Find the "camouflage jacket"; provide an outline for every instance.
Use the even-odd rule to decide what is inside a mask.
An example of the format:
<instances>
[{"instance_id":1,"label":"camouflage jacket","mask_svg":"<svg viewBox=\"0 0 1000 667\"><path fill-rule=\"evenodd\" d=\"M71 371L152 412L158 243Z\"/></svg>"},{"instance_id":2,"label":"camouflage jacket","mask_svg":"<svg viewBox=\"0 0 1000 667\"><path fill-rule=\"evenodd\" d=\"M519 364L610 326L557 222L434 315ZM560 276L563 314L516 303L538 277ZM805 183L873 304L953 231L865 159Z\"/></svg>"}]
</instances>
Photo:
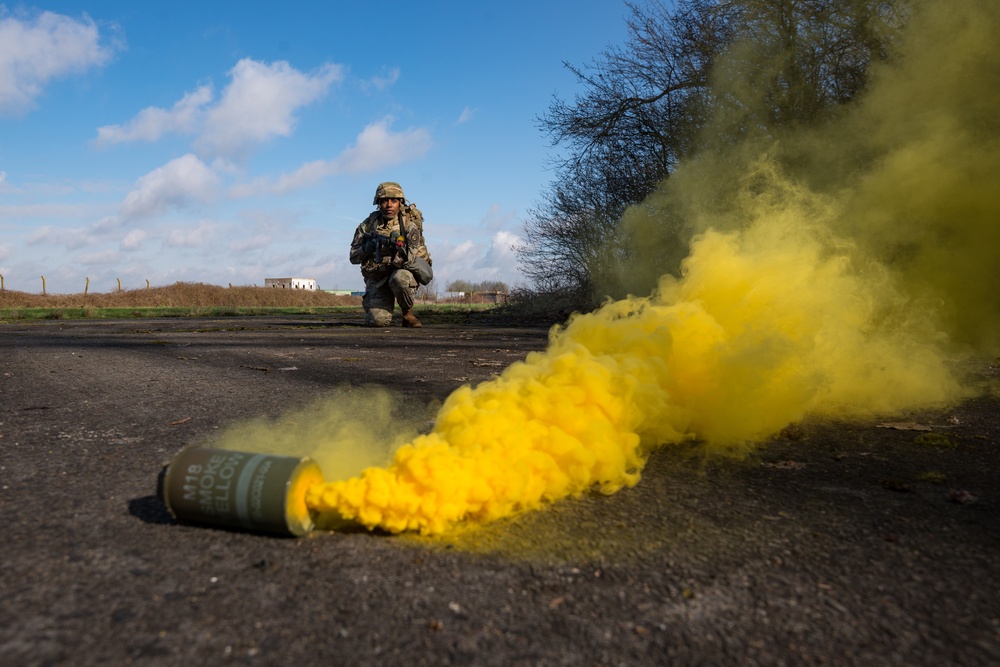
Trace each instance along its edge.
<instances>
[{"instance_id":1,"label":"camouflage jacket","mask_svg":"<svg viewBox=\"0 0 1000 667\"><path fill-rule=\"evenodd\" d=\"M363 277L367 280L385 278L394 271L403 267L411 257L418 256L431 261L422 233L422 215L411 205L400 208L400 213L391 219L383 220L379 211L372 212L356 229L350 249L350 263L360 264ZM383 246L378 253L365 253L364 248L366 236L370 234L377 234L385 236L396 236L400 231L400 218L402 218L403 234L405 238L405 245L400 249L394 246Z\"/></svg>"}]
</instances>

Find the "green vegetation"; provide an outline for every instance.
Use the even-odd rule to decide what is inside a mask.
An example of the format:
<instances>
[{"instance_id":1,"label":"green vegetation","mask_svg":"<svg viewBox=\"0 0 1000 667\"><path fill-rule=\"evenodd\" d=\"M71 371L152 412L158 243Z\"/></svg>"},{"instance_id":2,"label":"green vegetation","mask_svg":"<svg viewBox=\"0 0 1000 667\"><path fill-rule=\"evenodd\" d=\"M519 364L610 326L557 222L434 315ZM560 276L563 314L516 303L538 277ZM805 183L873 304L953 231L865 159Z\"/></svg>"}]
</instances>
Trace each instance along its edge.
<instances>
[{"instance_id":1,"label":"green vegetation","mask_svg":"<svg viewBox=\"0 0 1000 667\"><path fill-rule=\"evenodd\" d=\"M459 279L451 281L446 285L446 292L463 292L467 294L474 293L500 293L507 294L510 290L508 285L501 281L486 281L474 283L466 280Z\"/></svg>"}]
</instances>

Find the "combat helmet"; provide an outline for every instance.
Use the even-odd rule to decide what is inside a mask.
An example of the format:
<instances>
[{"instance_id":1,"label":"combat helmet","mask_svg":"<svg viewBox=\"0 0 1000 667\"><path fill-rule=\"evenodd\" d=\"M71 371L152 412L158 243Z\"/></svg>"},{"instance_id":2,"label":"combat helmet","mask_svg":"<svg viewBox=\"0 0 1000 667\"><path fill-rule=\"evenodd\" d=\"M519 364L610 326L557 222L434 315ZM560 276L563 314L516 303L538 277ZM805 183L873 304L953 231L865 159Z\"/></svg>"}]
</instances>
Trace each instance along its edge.
<instances>
[{"instance_id":1,"label":"combat helmet","mask_svg":"<svg viewBox=\"0 0 1000 667\"><path fill-rule=\"evenodd\" d=\"M376 190L373 202L373 205L378 205L380 200L386 198L397 198L405 203L405 197L401 186L395 182L384 182L379 184Z\"/></svg>"}]
</instances>

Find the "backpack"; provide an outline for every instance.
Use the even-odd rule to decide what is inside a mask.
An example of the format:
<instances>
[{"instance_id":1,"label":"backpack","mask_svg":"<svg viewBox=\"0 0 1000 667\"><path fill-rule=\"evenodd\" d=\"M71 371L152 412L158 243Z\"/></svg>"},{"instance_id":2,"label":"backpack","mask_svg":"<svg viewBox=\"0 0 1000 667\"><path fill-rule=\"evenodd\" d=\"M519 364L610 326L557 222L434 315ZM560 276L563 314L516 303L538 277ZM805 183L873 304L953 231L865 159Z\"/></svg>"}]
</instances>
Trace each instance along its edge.
<instances>
[{"instance_id":1,"label":"backpack","mask_svg":"<svg viewBox=\"0 0 1000 667\"><path fill-rule=\"evenodd\" d=\"M428 285L433 279L433 271L428 261L421 257L413 257L404 268L409 270L420 285ZM418 228L421 244L424 244L423 227L423 216L421 211L417 208L415 204L410 203L401 207L401 213L405 214L410 223Z\"/></svg>"},{"instance_id":2,"label":"backpack","mask_svg":"<svg viewBox=\"0 0 1000 667\"><path fill-rule=\"evenodd\" d=\"M401 213L405 213L409 220L416 225L420 233L421 240L423 241L423 217L422 213L414 203L408 203L401 207Z\"/></svg>"}]
</instances>

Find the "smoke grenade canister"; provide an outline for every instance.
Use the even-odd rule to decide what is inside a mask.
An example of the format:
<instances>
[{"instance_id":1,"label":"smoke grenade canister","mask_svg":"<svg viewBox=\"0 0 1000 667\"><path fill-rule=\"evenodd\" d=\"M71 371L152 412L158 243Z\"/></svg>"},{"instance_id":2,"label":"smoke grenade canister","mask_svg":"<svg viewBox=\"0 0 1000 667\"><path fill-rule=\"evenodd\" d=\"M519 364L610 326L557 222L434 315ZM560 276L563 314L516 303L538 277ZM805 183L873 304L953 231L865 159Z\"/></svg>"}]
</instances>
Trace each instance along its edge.
<instances>
[{"instance_id":1,"label":"smoke grenade canister","mask_svg":"<svg viewBox=\"0 0 1000 667\"><path fill-rule=\"evenodd\" d=\"M168 510L175 518L186 521L218 525L283 535L302 536L314 529L314 522L305 502L305 493L311 485L323 482L322 472L316 462L307 457L283 456L192 446L181 450L161 473L159 494Z\"/></svg>"}]
</instances>

